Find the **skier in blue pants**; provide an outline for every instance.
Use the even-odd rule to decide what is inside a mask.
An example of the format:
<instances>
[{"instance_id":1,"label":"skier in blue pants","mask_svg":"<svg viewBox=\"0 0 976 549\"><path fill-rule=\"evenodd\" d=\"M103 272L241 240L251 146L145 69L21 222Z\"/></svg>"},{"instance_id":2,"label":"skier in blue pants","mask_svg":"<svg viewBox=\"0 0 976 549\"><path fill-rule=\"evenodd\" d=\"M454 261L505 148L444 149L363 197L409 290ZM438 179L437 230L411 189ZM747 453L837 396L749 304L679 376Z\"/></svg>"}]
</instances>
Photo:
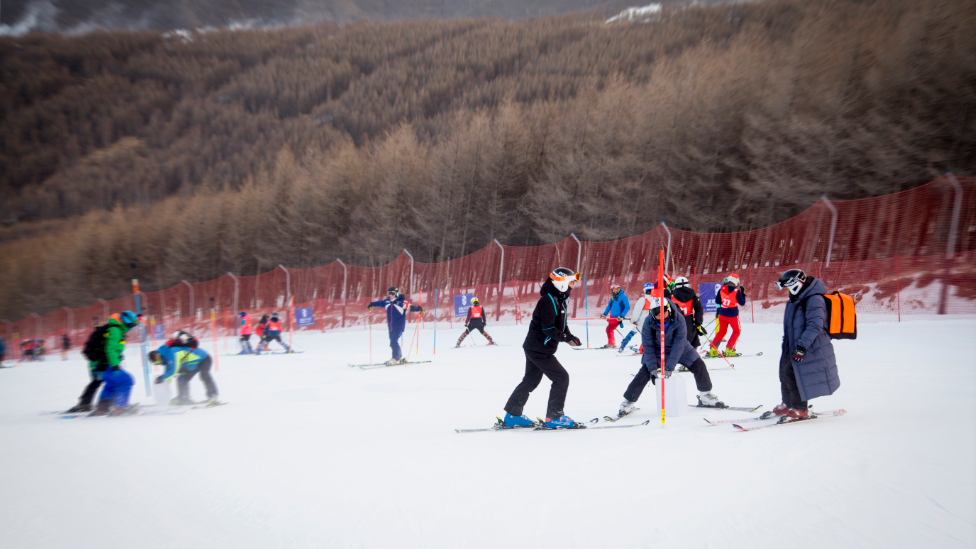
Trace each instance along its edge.
<instances>
[{"instance_id":1,"label":"skier in blue pants","mask_svg":"<svg viewBox=\"0 0 976 549\"><path fill-rule=\"evenodd\" d=\"M406 359L402 357L402 352L400 347L399 340L405 329L407 311L423 313L425 309L416 305L410 305L400 293L397 287L391 286L388 290L388 297L383 300L372 302L368 305L368 309L381 306L385 308L392 352L392 358L385 364L390 365L406 363Z\"/></svg>"}]
</instances>

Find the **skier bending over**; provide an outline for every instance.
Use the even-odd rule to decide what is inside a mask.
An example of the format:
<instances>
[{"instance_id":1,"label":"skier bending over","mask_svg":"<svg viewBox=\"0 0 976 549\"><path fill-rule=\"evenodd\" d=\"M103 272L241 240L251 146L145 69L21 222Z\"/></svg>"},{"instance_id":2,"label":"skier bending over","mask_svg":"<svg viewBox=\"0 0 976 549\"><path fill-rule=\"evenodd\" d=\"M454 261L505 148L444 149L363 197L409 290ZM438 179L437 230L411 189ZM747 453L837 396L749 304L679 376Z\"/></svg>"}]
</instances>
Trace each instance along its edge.
<instances>
[{"instance_id":1,"label":"skier bending over","mask_svg":"<svg viewBox=\"0 0 976 549\"><path fill-rule=\"evenodd\" d=\"M632 338L641 328L641 324L646 317L650 307L650 299L653 293L654 283L648 282L643 286L644 295L637 300L632 310L630 319L632 323L633 327L623 339L618 352L623 353L627 345Z\"/></svg>"},{"instance_id":2,"label":"skier bending over","mask_svg":"<svg viewBox=\"0 0 976 549\"><path fill-rule=\"evenodd\" d=\"M273 312L264 329L264 334L261 342L255 352L256 355L260 355L261 351L269 346L272 341L276 341L281 346L285 349L286 353L291 353L290 347L282 341L281 336L282 326L277 312Z\"/></svg>"},{"instance_id":3,"label":"skier bending over","mask_svg":"<svg viewBox=\"0 0 976 549\"><path fill-rule=\"evenodd\" d=\"M487 340L489 345L494 345L492 338L485 330L487 321L485 315L483 307L481 307L478 298L474 297L471 302L471 306L468 310L465 324L466 330L460 337L455 347L459 347L466 336L474 330L478 330Z\"/></svg>"},{"instance_id":4,"label":"skier bending over","mask_svg":"<svg viewBox=\"0 0 976 549\"><path fill-rule=\"evenodd\" d=\"M837 364L831 340L826 331L827 307L824 295L827 291L826 283L813 277L807 277L801 269L791 269L784 272L776 283L777 289L788 290L790 294L784 315L784 332L779 372L783 402L774 408L773 415L782 416L781 422L792 421L817 417L808 411L808 401L814 398L833 394L840 386Z\"/></svg>"},{"instance_id":5,"label":"skier bending over","mask_svg":"<svg viewBox=\"0 0 976 549\"><path fill-rule=\"evenodd\" d=\"M545 428L577 428L576 422L564 414L563 410L569 383L569 374L554 356L560 341L575 347L581 344L580 340L570 332L567 323L566 302L576 281L580 281L580 275L567 268L556 268L542 286L540 291L541 297L534 310L523 348L526 359L525 374L505 405L506 415L503 421L506 428L533 426L532 420L522 414L530 394L539 384L544 374L552 381L549 397L545 424Z\"/></svg>"},{"instance_id":6,"label":"skier bending over","mask_svg":"<svg viewBox=\"0 0 976 549\"><path fill-rule=\"evenodd\" d=\"M745 289L739 286L740 281L736 273L732 273L723 280L723 285L715 299L718 308L717 310L718 328L710 350L707 356L714 357L719 356L717 347L721 342L726 333L727 329L731 327L732 333L723 354L727 356L739 356L734 347L741 332L741 327L739 319L739 306L744 306L746 302Z\"/></svg>"},{"instance_id":7,"label":"skier bending over","mask_svg":"<svg viewBox=\"0 0 976 549\"><path fill-rule=\"evenodd\" d=\"M629 414L649 381L656 385L656 378L660 375L661 345L661 325L664 330L665 362L664 378L669 378L679 363L684 365L693 373L699 393L698 398L700 406L715 407L726 407L717 397L711 393L712 385L705 363L687 340L687 327L683 318L672 318L671 312L678 308L670 299L664 298L662 312L662 299L653 296L650 300L650 312L642 328L643 353L641 369L637 372L624 394L625 399L620 406L619 415Z\"/></svg>"},{"instance_id":8,"label":"skier bending over","mask_svg":"<svg viewBox=\"0 0 976 549\"><path fill-rule=\"evenodd\" d=\"M96 328L85 345L85 355L89 362L90 382L79 399L79 403L66 412L72 413L92 411L92 402L96 392L104 381L105 385L99 397L98 409L95 415L104 415L112 411L123 414L128 404L129 394L134 381L131 375L121 369L122 356L125 346L125 334L140 323L137 317L131 310L117 314L111 315L104 326Z\"/></svg>"},{"instance_id":9,"label":"skier bending over","mask_svg":"<svg viewBox=\"0 0 976 549\"><path fill-rule=\"evenodd\" d=\"M151 362L165 367L164 373L155 379L155 384L160 384L178 375L178 396L170 401L170 405L177 406L195 404L190 397L189 390L189 382L198 372L205 386L208 399L205 403L212 406L218 402L218 391L210 373L212 359L206 351L200 348L176 347L166 344L149 353L148 357Z\"/></svg>"},{"instance_id":10,"label":"skier bending over","mask_svg":"<svg viewBox=\"0 0 976 549\"><path fill-rule=\"evenodd\" d=\"M386 365L403 364L407 361L402 356L399 340L404 332L407 312L413 312L424 313L424 308L407 303L404 296L400 294L397 287L391 286L388 290L388 298L373 302L368 305L368 311L373 307L384 307L386 311L387 322L392 352L392 358L385 363Z\"/></svg>"},{"instance_id":11,"label":"skier bending over","mask_svg":"<svg viewBox=\"0 0 976 549\"><path fill-rule=\"evenodd\" d=\"M615 339L614 335L616 327L623 322L623 317L626 316L630 308L629 300L618 284L612 284L610 301L600 318L607 318L608 324L606 331L608 339L608 344L603 348L615 348Z\"/></svg>"}]
</instances>

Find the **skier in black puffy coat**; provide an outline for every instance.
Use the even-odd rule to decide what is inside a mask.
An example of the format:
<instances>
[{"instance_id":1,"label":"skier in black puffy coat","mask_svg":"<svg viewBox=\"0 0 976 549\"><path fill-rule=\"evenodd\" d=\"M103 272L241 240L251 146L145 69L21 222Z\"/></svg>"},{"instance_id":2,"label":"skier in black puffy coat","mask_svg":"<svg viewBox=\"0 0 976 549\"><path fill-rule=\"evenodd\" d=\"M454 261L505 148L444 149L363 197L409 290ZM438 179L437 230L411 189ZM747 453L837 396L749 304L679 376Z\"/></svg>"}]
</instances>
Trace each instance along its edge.
<instances>
[{"instance_id":1,"label":"skier in black puffy coat","mask_svg":"<svg viewBox=\"0 0 976 549\"><path fill-rule=\"evenodd\" d=\"M706 335L706 330L702 327L703 319L703 306L698 296L690 286L687 277L680 276L674 279L671 298L681 312L686 322L688 332L688 340L696 350L701 344L699 335Z\"/></svg>"},{"instance_id":2,"label":"skier in black puffy coat","mask_svg":"<svg viewBox=\"0 0 976 549\"><path fill-rule=\"evenodd\" d=\"M523 379L513 392L505 406L506 414L503 425L508 428L533 426L533 421L521 414L530 394L538 385L544 375L552 381L545 424L545 428L574 428L578 425L563 412L569 381L569 374L554 356L560 342L565 342L572 346L578 346L582 343L568 328L566 302L576 281L580 280L580 275L567 268L556 268L543 284L540 291L541 297L534 310L523 348L526 358L526 369Z\"/></svg>"}]
</instances>

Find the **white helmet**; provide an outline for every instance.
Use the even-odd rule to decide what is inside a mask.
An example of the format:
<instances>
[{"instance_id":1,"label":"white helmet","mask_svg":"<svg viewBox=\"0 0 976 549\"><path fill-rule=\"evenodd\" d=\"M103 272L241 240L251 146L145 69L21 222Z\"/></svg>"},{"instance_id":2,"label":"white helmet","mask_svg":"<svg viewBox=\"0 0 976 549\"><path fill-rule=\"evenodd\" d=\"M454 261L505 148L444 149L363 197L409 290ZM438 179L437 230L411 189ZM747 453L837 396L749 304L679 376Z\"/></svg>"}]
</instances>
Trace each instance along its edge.
<instances>
[{"instance_id":1,"label":"white helmet","mask_svg":"<svg viewBox=\"0 0 976 549\"><path fill-rule=\"evenodd\" d=\"M649 311L652 317L657 317L660 313L660 308L662 307L662 300L658 297L651 297L649 303ZM664 310L670 314L670 301L666 299L663 302Z\"/></svg>"},{"instance_id":2,"label":"white helmet","mask_svg":"<svg viewBox=\"0 0 976 549\"><path fill-rule=\"evenodd\" d=\"M680 276L674 279L674 288L687 287L689 286L689 282L687 278L682 276Z\"/></svg>"},{"instance_id":3,"label":"white helmet","mask_svg":"<svg viewBox=\"0 0 976 549\"><path fill-rule=\"evenodd\" d=\"M581 278L579 273L574 273L571 269L560 267L552 271L549 276L557 290L564 293L569 289L570 282L574 281L579 281Z\"/></svg>"}]
</instances>

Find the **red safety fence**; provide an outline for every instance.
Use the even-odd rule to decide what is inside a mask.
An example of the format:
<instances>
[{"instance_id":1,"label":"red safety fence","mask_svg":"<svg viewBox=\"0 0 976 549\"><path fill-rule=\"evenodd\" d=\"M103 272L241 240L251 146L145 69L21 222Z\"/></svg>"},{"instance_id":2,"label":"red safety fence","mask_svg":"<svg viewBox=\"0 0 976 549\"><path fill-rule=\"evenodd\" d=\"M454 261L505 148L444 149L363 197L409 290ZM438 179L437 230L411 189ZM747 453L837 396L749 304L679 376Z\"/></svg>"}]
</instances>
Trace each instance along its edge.
<instances>
[{"instance_id":1,"label":"red safety fence","mask_svg":"<svg viewBox=\"0 0 976 549\"><path fill-rule=\"evenodd\" d=\"M669 228L663 224L646 233L612 242L584 242L571 235L559 243L532 247L506 246L496 242L463 258L435 264L415 262L405 252L387 265L376 267L349 266L337 261L322 267L303 269L278 268L256 276L225 276L205 282L183 283L163 291L140 294L151 339L181 328L206 338L211 336L211 314L215 315L218 335L236 334L237 311L248 310L255 324L262 313L280 312L289 327L294 309L309 308L313 322L302 329L322 331L365 326L368 302L384 298L388 287L397 286L410 302L424 307L423 323L436 320L452 325L463 320L455 317L454 297L469 293L478 297L493 323L524 323L531 314L542 282L554 267L563 266L581 271L587 278L586 288L577 285L571 300L573 317L598 316L606 305L610 283L619 283L631 298L638 296L644 283L655 279L657 250L665 250L668 274L688 277L696 289L719 282L732 271L738 274L749 298L741 314L745 322L780 322L786 296L772 285L784 269L795 266L825 281L829 287L855 296L861 320L900 320L903 315L938 314L976 314L976 179L948 175L915 189L875 198L830 202L825 198L793 218L767 228L737 233L696 233ZM61 349L61 334L69 335L73 347L81 347L92 326L104 322L110 314L136 309L133 296L23 319L1 327L8 341L8 358L17 356L23 340L45 338L48 352ZM385 323L384 314L375 312L372 323Z\"/></svg>"}]
</instances>

